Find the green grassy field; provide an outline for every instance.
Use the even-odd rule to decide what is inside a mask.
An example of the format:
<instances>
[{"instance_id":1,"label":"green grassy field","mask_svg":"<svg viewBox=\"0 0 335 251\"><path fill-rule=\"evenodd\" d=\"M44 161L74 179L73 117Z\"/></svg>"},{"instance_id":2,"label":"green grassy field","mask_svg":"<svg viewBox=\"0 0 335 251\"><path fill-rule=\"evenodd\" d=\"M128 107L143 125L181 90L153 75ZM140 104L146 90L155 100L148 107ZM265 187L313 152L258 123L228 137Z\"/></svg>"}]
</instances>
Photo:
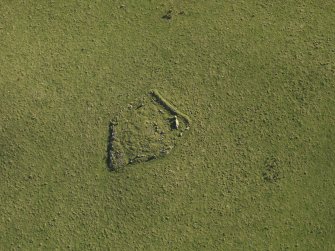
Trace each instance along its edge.
<instances>
[{"instance_id":1,"label":"green grassy field","mask_svg":"<svg viewBox=\"0 0 335 251\"><path fill-rule=\"evenodd\" d=\"M282 1L179 1L175 0L165 1L17 1L1 0L0 8L0 250L279 250L335 250L335 51L335 2L330 0ZM172 104L191 118L192 124L189 134L170 155L161 159L129 166L118 172L111 172L106 165L109 120L129 103L151 90L156 89ZM161 18L170 10L172 19Z\"/></svg>"}]
</instances>

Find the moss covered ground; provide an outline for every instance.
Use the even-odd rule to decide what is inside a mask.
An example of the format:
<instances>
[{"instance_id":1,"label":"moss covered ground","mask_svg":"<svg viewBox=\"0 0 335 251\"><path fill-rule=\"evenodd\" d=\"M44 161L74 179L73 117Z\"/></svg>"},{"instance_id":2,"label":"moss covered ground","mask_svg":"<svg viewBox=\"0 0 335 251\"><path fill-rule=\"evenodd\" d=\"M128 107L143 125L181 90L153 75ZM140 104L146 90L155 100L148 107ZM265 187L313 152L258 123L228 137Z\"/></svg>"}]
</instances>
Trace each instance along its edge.
<instances>
[{"instance_id":1,"label":"moss covered ground","mask_svg":"<svg viewBox=\"0 0 335 251\"><path fill-rule=\"evenodd\" d=\"M279 1L161 1L118 1L15 1L1 0L0 6L0 250L334 250L335 181L335 61L335 3L329 0ZM129 165L120 172L111 172L106 165L109 122L123 107L146 94L154 88L174 106L190 117L192 124L190 132L169 155L158 160Z\"/></svg>"}]
</instances>

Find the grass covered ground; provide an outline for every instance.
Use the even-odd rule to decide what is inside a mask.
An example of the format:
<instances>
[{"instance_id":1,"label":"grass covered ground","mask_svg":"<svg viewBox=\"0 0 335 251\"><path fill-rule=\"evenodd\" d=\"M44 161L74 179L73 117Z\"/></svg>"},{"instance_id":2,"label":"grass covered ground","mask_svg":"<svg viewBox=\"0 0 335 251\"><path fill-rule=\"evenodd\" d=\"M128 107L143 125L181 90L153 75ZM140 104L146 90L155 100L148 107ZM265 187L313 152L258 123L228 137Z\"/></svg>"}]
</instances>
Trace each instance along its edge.
<instances>
[{"instance_id":1,"label":"grass covered ground","mask_svg":"<svg viewBox=\"0 0 335 251\"><path fill-rule=\"evenodd\" d=\"M329 0L321 1L176 1L13 1L3 0L0 4L0 243L0 250L135 250L334 250L335 186L335 98L335 3ZM170 155L162 159L127 167L121 173L110 172L105 164L109 121L121 108L155 88L175 106L190 117L193 124L188 136Z\"/></svg>"}]
</instances>

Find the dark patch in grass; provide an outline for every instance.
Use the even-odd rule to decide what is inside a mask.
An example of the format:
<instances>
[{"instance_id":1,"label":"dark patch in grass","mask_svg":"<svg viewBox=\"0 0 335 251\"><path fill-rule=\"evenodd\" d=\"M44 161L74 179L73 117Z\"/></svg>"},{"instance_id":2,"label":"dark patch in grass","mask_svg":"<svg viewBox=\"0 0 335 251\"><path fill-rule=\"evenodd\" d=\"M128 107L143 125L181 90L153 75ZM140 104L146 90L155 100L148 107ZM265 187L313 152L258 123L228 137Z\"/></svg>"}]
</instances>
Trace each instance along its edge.
<instances>
[{"instance_id":1,"label":"dark patch in grass","mask_svg":"<svg viewBox=\"0 0 335 251\"><path fill-rule=\"evenodd\" d=\"M162 18L168 20L172 19L172 10L171 9L167 11L166 14L163 15Z\"/></svg>"},{"instance_id":2,"label":"dark patch in grass","mask_svg":"<svg viewBox=\"0 0 335 251\"><path fill-rule=\"evenodd\" d=\"M106 163L108 167L109 170L114 171L115 171L115 168L114 168L112 159L113 155L113 142L115 138L114 124L111 121L109 124L109 129L107 145L107 156Z\"/></svg>"},{"instance_id":3,"label":"dark patch in grass","mask_svg":"<svg viewBox=\"0 0 335 251\"><path fill-rule=\"evenodd\" d=\"M266 182L270 182L273 183L278 181L281 177L281 173L280 168L279 161L277 158L273 157L272 158L268 158L265 162L265 168L262 174L263 178Z\"/></svg>"}]
</instances>

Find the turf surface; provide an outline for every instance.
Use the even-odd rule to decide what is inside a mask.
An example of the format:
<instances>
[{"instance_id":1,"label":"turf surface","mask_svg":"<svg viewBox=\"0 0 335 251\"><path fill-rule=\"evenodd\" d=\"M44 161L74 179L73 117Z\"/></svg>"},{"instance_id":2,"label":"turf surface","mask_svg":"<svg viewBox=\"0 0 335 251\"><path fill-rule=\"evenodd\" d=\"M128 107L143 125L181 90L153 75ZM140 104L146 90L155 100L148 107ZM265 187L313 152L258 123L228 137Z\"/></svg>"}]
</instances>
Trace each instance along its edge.
<instances>
[{"instance_id":1,"label":"turf surface","mask_svg":"<svg viewBox=\"0 0 335 251\"><path fill-rule=\"evenodd\" d=\"M333 1L201 1L14 1L3 0L0 4L0 231L0 250L135 250L334 250L335 223L335 149L335 87L335 5ZM132 165L117 173L109 171L106 165L109 120L123 107L151 89L156 89L176 107L191 117L192 127L188 136L171 155L156 161Z\"/></svg>"}]
</instances>

